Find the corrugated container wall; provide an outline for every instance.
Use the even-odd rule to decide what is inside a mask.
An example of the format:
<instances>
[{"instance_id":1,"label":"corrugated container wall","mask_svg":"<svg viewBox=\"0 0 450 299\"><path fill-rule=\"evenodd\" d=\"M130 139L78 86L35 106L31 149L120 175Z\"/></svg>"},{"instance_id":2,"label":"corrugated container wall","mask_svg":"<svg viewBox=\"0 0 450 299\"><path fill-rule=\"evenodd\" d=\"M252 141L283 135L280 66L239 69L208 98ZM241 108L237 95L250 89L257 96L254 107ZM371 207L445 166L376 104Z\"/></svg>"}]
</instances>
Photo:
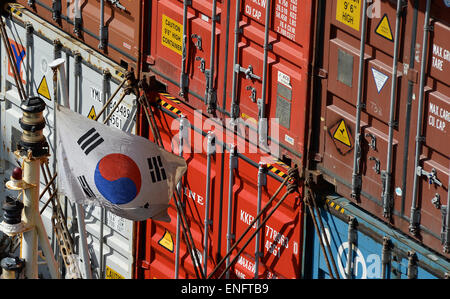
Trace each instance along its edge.
<instances>
[{"instance_id":1,"label":"corrugated container wall","mask_svg":"<svg viewBox=\"0 0 450 299\"><path fill-rule=\"evenodd\" d=\"M108 0L94 1L85 1L73 0L69 1L57 0L55 1L51 0L18 0L16 2L37 15L65 32L74 38L84 43L95 50L111 59L127 70L139 71L140 55L142 49L141 40L141 23L145 22L144 15L148 1L112 1Z\"/></svg>"},{"instance_id":2,"label":"corrugated container wall","mask_svg":"<svg viewBox=\"0 0 450 299\"><path fill-rule=\"evenodd\" d=\"M450 69L450 46L448 37L450 33L450 8L447 1L380 1L334 0L319 2L324 19L318 34L323 38L317 40L316 67L322 75L314 80L314 108L311 116L310 149L310 169L319 171L311 173L322 174L326 181L334 185L338 193L356 203L362 208L418 240L424 245L449 258L449 180L450 162L449 139L450 83L448 73Z\"/></svg>"},{"instance_id":3,"label":"corrugated container wall","mask_svg":"<svg viewBox=\"0 0 450 299\"><path fill-rule=\"evenodd\" d=\"M279 158L300 163L304 153L304 137L308 99L309 65L311 54L312 25L314 5L312 0L238 1L152 1L150 21L146 24L147 39L150 43L149 51L143 61L143 74L155 75L158 80L166 85L166 92L181 99L194 108L204 111L209 117L228 118L236 119L248 125L251 131L257 131L264 142L266 133L272 142L280 146ZM269 119L278 118L277 137L271 129L274 125L268 124L268 128L260 127L260 119Z\"/></svg>"},{"instance_id":4,"label":"corrugated container wall","mask_svg":"<svg viewBox=\"0 0 450 299\"><path fill-rule=\"evenodd\" d=\"M149 42L148 52L143 53L141 77L149 79L151 90L166 93L148 95L155 107L155 117L165 148L179 153L176 141L180 129L179 122L182 114L189 125L189 143L182 154L188 161L188 171L182 183L180 192L202 269L209 274L256 217L259 211L269 200L283 180L289 167L297 165L302 169L305 150L305 134L309 100L310 61L312 52L314 1L305 0L243 1L152 1L149 22L145 24L144 39ZM266 223L257 237L250 242L231 269L230 277L243 278L300 278L303 252L303 219L302 188L298 194L288 196ZM171 222L167 224L149 220L139 224L137 233L136 274L138 278L195 278L194 264L183 240L182 230L177 228L177 212L172 201ZM141 135L152 137L143 109L140 114ZM207 145L209 130L215 133L215 152L208 158ZM258 147L267 140L272 147L271 155L261 154ZM231 254L230 260L234 258L244 243L245 238ZM239 146L236 158L230 153L232 144ZM233 124L240 129L233 133ZM254 224L249 234L256 231ZM224 264L214 278L224 269ZM274 208L276 201L268 206Z\"/></svg>"},{"instance_id":5,"label":"corrugated container wall","mask_svg":"<svg viewBox=\"0 0 450 299\"><path fill-rule=\"evenodd\" d=\"M179 187L179 192L188 223L187 231L191 233L199 263L192 261L173 200L168 212L172 220L168 223L149 220L139 223L137 231L136 260L136 278L197 278L193 265L198 265L200 269L210 275L220 261L243 234L255 218L258 213L269 201L285 177L287 166L261 154L242 151L230 155L230 144L226 143L226 134L220 130L220 123L217 123L168 94L155 95L160 109L155 109L157 128L161 135L165 149L180 154L179 139L183 135L183 155L188 164L188 170ZM300 278L301 274L303 241L303 211L300 192L288 196L268 220L259 232L259 240L253 238L233 265L229 278ZM143 110L141 111L139 120L141 130L140 134L154 140ZM235 258L237 253L257 227L255 222L246 236L231 253L230 261ZM212 126L216 126L214 130L214 143L209 143ZM266 217L277 201L272 202L261 220ZM225 269L224 264L213 277L217 277ZM278 201L285 190L277 196ZM179 129L182 120L184 129ZM209 151L207 144L212 144Z\"/></svg>"}]
</instances>

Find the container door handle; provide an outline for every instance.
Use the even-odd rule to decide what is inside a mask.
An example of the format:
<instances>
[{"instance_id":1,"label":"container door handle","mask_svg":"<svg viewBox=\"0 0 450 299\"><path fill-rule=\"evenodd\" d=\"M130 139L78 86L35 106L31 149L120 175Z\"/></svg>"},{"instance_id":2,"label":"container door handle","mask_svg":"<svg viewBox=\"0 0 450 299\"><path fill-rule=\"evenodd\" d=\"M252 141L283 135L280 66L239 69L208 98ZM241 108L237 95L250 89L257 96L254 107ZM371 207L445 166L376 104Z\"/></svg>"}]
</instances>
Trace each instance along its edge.
<instances>
[{"instance_id":1,"label":"container door handle","mask_svg":"<svg viewBox=\"0 0 450 299\"><path fill-rule=\"evenodd\" d=\"M121 0L108 0L111 4L115 6L119 9L124 10L122 11L126 11L126 7L121 4L120 1Z\"/></svg>"},{"instance_id":2,"label":"container door handle","mask_svg":"<svg viewBox=\"0 0 450 299\"><path fill-rule=\"evenodd\" d=\"M202 73L205 73L205 60L202 58L197 56L195 59L196 61L200 61L200 65L199 68Z\"/></svg>"},{"instance_id":3,"label":"container door handle","mask_svg":"<svg viewBox=\"0 0 450 299\"><path fill-rule=\"evenodd\" d=\"M196 39L196 43L195 41L194 44L198 50L202 50L202 40L201 36L200 36L196 34L192 34L191 37L192 39Z\"/></svg>"},{"instance_id":4,"label":"container door handle","mask_svg":"<svg viewBox=\"0 0 450 299\"><path fill-rule=\"evenodd\" d=\"M438 180L436 173L437 175L436 169L434 168L429 172L425 171L422 167L418 166L417 169L417 175L420 176L426 176L428 180L429 185L434 184L438 185L438 186L442 187L442 184L439 179Z\"/></svg>"},{"instance_id":5,"label":"container door handle","mask_svg":"<svg viewBox=\"0 0 450 299\"><path fill-rule=\"evenodd\" d=\"M249 65L247 69L244 68L238 64L236 64L235 67L235 72L240 73L238 72L243 72L245 75L247 79L254 79L261 80L261 77L254 74L253 73L253 69L252 65Z\"/></svg>"},{"instance_id":6,"label":"container door handle","mask_svg":"<svg viewBox=\"0 0 450 299\"><path fill-rule=\"evenodd\" d=\"M374 164L373 170L378 174L380 174L380 160L375 157L371 156L370 155L369 160L373 161L371 160L375 161L375 166Z\"/></svg>"},{"instance_id":7,"label":"container door handle","mask_svg":"<svg viewBox=\"0 0 450 299\"><path fill-rule=\"evenodd\" d=\"M370 137L371 139L371 140L369 144L369 145L372 150L376 150L376 136L374 134L370 133L366 133L365 136L366 137Z\"/></svg>"},{"instance_id":8,"label":"container door handle","mask_svg":"<svg viewBox=\"0 0 450 299\"><path fill-rule=\"evenodd\" d=\"M256 88L255 88L251 86L247 86L246 89L246 90L250 90L251 92L251 93L250 97L251 101L255 103L256 101Z\"/></svg>"}]
</instances>

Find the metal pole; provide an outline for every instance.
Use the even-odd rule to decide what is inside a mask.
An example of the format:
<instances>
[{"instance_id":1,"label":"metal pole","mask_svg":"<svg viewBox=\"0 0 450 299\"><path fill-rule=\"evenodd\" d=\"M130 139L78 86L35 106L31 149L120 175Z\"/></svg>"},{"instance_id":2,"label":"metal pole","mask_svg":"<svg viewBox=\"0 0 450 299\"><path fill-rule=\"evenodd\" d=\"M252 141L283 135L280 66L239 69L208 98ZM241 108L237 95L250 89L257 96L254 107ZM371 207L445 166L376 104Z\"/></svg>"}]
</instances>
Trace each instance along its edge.
<instances>
[{"instance_id":1,"label":"metal pole","mask_svg":"<svg viewBox=\"0 0 450 299\"><path fill-rule=\"evenodd\" d=\"M207 278L211 278L213 274L215 274L220 267L231 254L231 253L239 243L241 241L256 222L262 215L265 212L284 186L286 185L289 179L288 175L282 183L281 183L279 187L272 196L271 198L262 209L261 211L255 218L247 227L245 231L243 232L239 238L228 251L227 253L222 259L216 266L214 270L209 274Z\"/></svg>"},{"instance_id":2,"label":"metal pole","mask_svg":"<svg viewBox=\"0 0 450 299\"><path fill-rule=\"evenodd\" d=\"M176 238L175 261L175 279L178 279L179 271L180 246L180 216L177 212L176 234ZM183 137L185 125L186 118L182 115L180 118L179 137L179 156L182 157L183 155ZM182 192L182 188L183 188L181 180L180 180L177 185L177 189L179 193L179 194L183 194ZM145 105L143 108L146 109Z\"/></svg>"},{"instance_id":3,"label":"metal pole","mask_svg":"<svg viewBox=\"0 0 450 299\"><path fill-rule=\"evenodd\" d=\"M54 93L55 97L54 108L53 107L54 113L54 148L56 154L56 142L57 138L56 119L56 112L58 104L57 97L56 98L57 92L58 80L61 87L63 98L63 102L65 106L69 108L70 106L67 87L65 77L64 65L65 59L59 58L52 62L50 65L54 73ZM88 247L87 242L87 237L85 223L85 216L83 207L79 204L75 204L75 206L77 217L78 231L80 235L80 252L83 263L84 269L85 274L87 279L91 279L92 277L91 267ZM56 176L56 166L54 172ZM59 80L56 79L58 74ZM56 165L56 160L55 161L54 165Z\"/></svg>"},{"instance_id":4,"label":"metal pole","mask_svg":"<svg viewBox=\"0 0 450 299\"><path fill-rule=\"evenodd\" d=\"M391 258L390 245L390 241L388 237L386 236L384 237L383 238L382 257L382 273L381 278L383 279L387 279L388 277L387 278L388 269L390 264Z\"/></svg>"},{"instance_id":5,"label":"metal pole","mask_svg":"<svg viewBox=\"0 0 450 299\"><path fill-rule=\"evenodd\" d=\"M163 143L160 135L158 130L156 129L157 127L157 123L147 97L145 92L144 90L143 97L144 103L145 103L144 107L144 111L146 115L147 119L148 122L151 128L152 133L154 137L155 142L161 146L162 147L163 147Z\"/></svg>"},{"instance_id":6,"label":"metal pole","mask_svg":"<svg viewBox=\"0 0 450 299\"><path fill-rule=\"evenodd\" d=\"M354 217L349 217L348 228L348 243L347 262L346 271L347 279L352 279L353 271L353 253L354 247L356 240L356 233L355 229L356 221Z\"/></svg>"},{"instance_id":7,"label":"metal pole","mask_svg":"<svg viewBox=\"0 0 450 299\"><path fill-rule=\"evenodd\" d=\"M413 251L408 251L408 262L407 275L408 279L417 279L418 270L417 267L417 256L415 252Z\"/></svg>"},{"instance_id":8,"label":"metal pole","mask_svg":"<svg viewBox=\"0 0 450 299\"><path fill-rule=\"evenodd\" d=\"M84 265L84 272L86 276L85 278L88 279L92 279L91 263L90 262L89 251L87 243L87 236L85 224L85 215L83 207L79 204L75 204L76 213L77 217L78 229L80 236L80 251L82 262L83 267Z\"/></svg>"},{"instance_id":9,"label":"metal pole","mask_svg":"<svg viewBox=\"0 0 450 299\"><path fill-rule=\"evenodd\" d=\"M204 231L204 240L203 259L204 275L207 276L208 249L208 240L209 226L211 225L211 221L209 216L210 194L211 167L211 157L215 152L215 135L211 130L207 136L207 172L206 181L205 208Z\"/></svg>"},{"instance_id":10,"label":"metal pole","mask_svg":"<svg viewBox=\"0 0 450 299\"><path fill-rule=\"evenodd\" d=\"M103 122L105 124L107 123L110 118L111 118L115 111L124 99L127 94L125 91L121 96L119 100L112 109L112 111L110 113Z\"/></svg>"},{"instance_id":11,"label":"metal pole","mask_svg":"<svg viewBox=\"0 0 450 299\"><path fill-rule=\"evenodd\" d=\"M262 188L267 185L267 179L266 175L267 171L266 164L265 164L261 162L259 164L258 175L257 186L258 190L257 197L257 214L259 214L260 213L262 197ZM259 260L262 255L262 252L260 252L260 236L259 232L258 232L255 237L255 277L253 278L257 279L258 278L259 266ZM259 218L255 225L259 226L260 224Z\"/></svg>"},{"instance_id":12,"label":"metal pole","mask_svg":"<svg viewBox=\"0 0 450 299\"><path fill-rule=\"evenodd\" d=\"M181 196L177 189L174 193L174 198L176 205L178 215L181 215L181 221L183 232L188 250L198 279L201 274L201 278L206 278L202 270L198 271L197 267L202 267L198 259L197 252L190 230L187 228L188 224L185 214L182 208ZM153 112L150 108L147 98L144 93L145 104L153 120L154 120ZM164 148L160 134L157 139L156 137L156 142L160 147ZM153 128L153 124L150 120L148 124L152 127L152 132L157 132L156 128ZM156 120L155 123L156 126Z\"/></svg>"},{"instance_id":13,"label":"metal pole","mask_svg":"<svg viewBox=\"0 0 450 299\"><path fill-rule=\"evenodd\" d=\"M358 84L358 92L356 110L355 140L354 153L353 165L352 180L352 191L351 196L354 198L359 198L361 187L361 177L359 173L359 161L361 157L361 141L360 122L362 106L362 91L363 85L364 67L365 45L366 38L367 16L367 1L364 0L362 10L362 26L361 33L359 65Z\"/></svg>"},{"instance_id":14,"label":"metal pole","mask_svg":"<svg viewBox=\"0 0 450 299\"><path fill-rule=\"evenodd\" d=\"M422 45L422 53L420 71L420 75L418 107L418 112L416 133L415 154L415 159L413 189L411 208L409 229L412 234L417 235L419 228L419 223L420 213L417 207L418 187L421 174L417 174L417 170L419 165L421 147L423 136L421 136L423 118L424 90L426 82L426 68L427 60L428 38L430 27L429 23L430 19L430 12L431 0L427 0L426 7L424 25L424 31Z\"/></svg>"},{"instance_id":15,"label":"metal pole","mask_svg":"<svg viewBox=\"0 0 450 299\"><path fill-rule=\"evenodd\" d=\"M192 0L184 0L183 3L183 30L182 51L181 70L179 88L180 88L179 95L182 97L186 96L185 95L185 89L187 88L189 79L187 73L186 75L186 70L187 48L187 23L188 5L190 5L191 1Z\"/></svg>"},{"instance_id":16,"label":"metal pole","mask_svg":"<svg viewBox=\"0 0 450 299\"><path fill-rule=\"evenodd\" d=\"M250 236L248 240L242 247L239 251L226 269L222 272L218 278L219 279L227 272L229 267L234 264L234 263L239 257L242 252L243 252L250 242L255 236L264 226L267 221L284 201L287 197L289 194L289 192L286 192L282 197L280 200L267 216L256 229L254 233Z\"/></svg>"},{"instance_id":17,"label":"metal pole","mask_svg":"<svg viewBox=\"0 0 450 299\"><path fill-rule=\"evenodd\" d=\"M116 90L111 96L108 100L104 105L94 120L96 120L97 121L101 115L102 115L109 105L114 98L120 90L122 87L127 81L127 79L124 79L119 85Z\"/></svg>"},{"instance_id":18,"label":"metal pole","mask_svg":"<svg viewBox=\"0 0 450 299\"><path fill-rule=\"evenodd\" d=\"M35 55L30 54L32 50L33 44L33 31L34 29L31 23L28 23L25 25L26 29L26 46L27 48L26 53L28 53L28 55L26 55L26 76L27 80L26 85L26 95L24 96L31 96L32 92L32 82L34 78L32 76L31 62L30 61L33 57Z\"/></svg>"},{"instance_id":19,"label":"metal pole","mask_svg":"<svg viewBox=\"0 0 450 299\"><path fill-rule=\"evenodd\" d=\"M443 252L445 253L449 253L450 251L450 177L449 175L449 179L447 191L447 205L445 206L445 229L443 232L443 239L445 240L443 243ZM444 207L441 207L441 209L444 208Z\"/></svg>"},{"instance_id":20,"label":"metal pole","mask_svg":"<svg viewBox=\"0 0 450 299\"><path fill-rule=\"evenodd\" d=\"M386 218L390 218L391 216L393 202L392 201L391 183L392 177L392 160L393 142L394 128L395 108L397 89L397 72L400 32L400 26L402 10L402 5L403 1L397 0L396 16L395 37L394 44L394 48L392 77L392 81L390 99L390 107L389 130L388 144L387 161L386 170L384 173L385 184L383 184L385 188L382 195L383 205L383 216Z\"/></svg>"},{"instance_id":21,"label":"metal pole","mask_svg":"<svg viewBox=\"0 0 450 299\"><path fill-rule=\"evenodd\" d=\"M260 144L265 145L267 142L267 133L268 127L267 129L266 108L265 104L266 102L266 93L268 77L267 73L268 65L268 51L272 49L272 47L269 43L269 31L271 11L271 1L267 0L266 5L265 28L264 51L263 71L262 80L262 94L261 99L257 100L259 101L258 105L260 110L258 124L258 130L259 140Z\"/></svg>"},{"instance_id":22,"label":"metal pole","mask_svg":"<svg viewBox=\"0 0 450 299\"><path fill-rule=\"evenodd\" d=\"M98 274L100 279L103 279L105 274L104 267L104 258L103 254L104 248L104 228L106 216L106 210L104 207L100 207L100 213L101 215L100 220L100 224L99 247L99 269ZM109 86L110 72L106 70L103 71L102 96L102 103L104 107L105 105L107 100L106 99L107 95L109 92ZM98 119L97 115L95 119ZM104 116L103 119L105 118Z\"/></svg>"},{"instance_id":23,"label":"metal pole","mask_svg":"<svg viewBox=\"0 0 450 299\"><path fill-rule=\"evenodd\" d=\"M224 78L228 78L228 54L229 46L230 16L230 0L227 0L227 11L225 29L226 30L225 35L225 40L224 67ZM226 111L227 86L227 80L224 80L223 86L222 103L222 107L223 111Z\"/></svg>"},{"instance_id":24,"label":"metal pole","mask_svg":"<svg viewBox=\"0 0 450 299\"><path fill-rule=\"evenodd\" d=\"M81 102L79 99L79 90L81 70L81 62L82 56L78 53L76 53L74 57L74 62L75 60L74 67L74 82L75 80L74 87L74 111L80 113L81 111Z\"/></svg>"},{"instance_id":25,"label":"metal pole","mask_svg":"<svg viewBox=\"0 0 450 299\"><path fill-rule=\"evenodd\" d=\"M237 80L239 73L239 69L235 68L238 64L238 46L239 36L243 30L239 27L240 13L240 1L236 1L235 22L234 41L233 64L232 92L232 100L230 110L231 115L233 124L239 117L239 105L237 101Z\"/></svg>"},{"instance_id":26,"label":"metal pole","mask_svg":"<svg viewBox=\"0 0 450 299\"><path fill-rule=\"evenodd\" d=\"M315 197L311 191L310 194L312 198L312 203L317 214L317 219L318 217L319 221L320 228L323 232L322 236L326 246L324 247L328 248L329 254L335 274L337 279L340 279L339 273L334 259L330 244L328 238L327 233L326 235L325 230L320 211L316 203Z\"/></svg>"},{"instance_id":27,"label":"metal pole","mask_svg":"<svg viewBox=\"0 0 450 299\"><path fill-rule=\"evenodd\" d=\"M232 217L233 213L232 212L233 198L234 192L233 194L234 178L234 169L237 169L238 165L237 147L234 145L232 145L230 150L229 167L229 178L228 201L228 208L227 231L227 242L226 249L228 253L230 251L231 241L235 239L235 235L232 232ZM228 268L229 262L229 255L226 259L226 265ZM229 279L230 275L229 271L226 272L226 278Z\"/></svg>"},{"instance_id":28,"label":"metal pole","mask_svg":"<svg viewBox=\"0 0 450 299\"><path fill-rule=\"evenodd\" d=\"M311 195L312 191L308 190L308 194L309 196L307 204L311 217L313 221L314 227L316 231L319 241L320 245L330 276L333 279L335 279L333 272L331 268L327 253L324 246L322 237L316 220L314 211L313 210L310 203L311 199Z\"/></svg>"},{"instance_id":29,"label":"metal pole","mask_svg":"<svg viewBox=\"0 0 450 299\"><path fill-rule=\"evenodd\" d=\"M406 109L405 116L405 129L403 158L402 169L402 176L401 213L402 217L404 214L406 194L406 183L408 171L409 145L410 132L411 114L412 99L413 93L413 89L415 84L413 80L408 80L408 92ZM418 9L418 5L419 0L415 0L414 3L413 21L412 26L412 31L410 51L410 60L409 69L412 70L414 69L415 60L416 42L417 29Z\"/></svg>"},{"instance_id":30,"label":"metal pole","mask_svg":"<svg viewBox=\"0 0 450 299\"><path fill-rule=\"evenodd\" d=\"M217 17L216 12L217 4L217 0L213 0L212 15L211 20L212 24L211 33L211 38L210 61L210 67L208 76L209 76L208 84L207 89L207 112L210 114L214 114L216 110L216 97L217 97L213 82L214 81L215 57L215 45L216 25Z\"/></svg>"},{"instance_id":31,"label":"metal pole","mask_svg":"<svg viewBox=\"0 0 450 299\"><path fill-rule=\"evenodd\" d=\"M82 24L81 13L80 1L79 0L75 0L74 3L74 28L73 30L76 35L80 36L81 35L82 27L81 29Z\"/></svg>"},{"instance_id":32,"label":"metal pole","mask_svg":"<svg viewBox=\"0 0 450 299\"><path fill-rule=\"evenodd\" d=\"M26 183L34 186L23 191L23 201L24 207L22 219L26 226L35 227L31 230L23 233L22 237L20 257L25 260L25 277L29 279L38 279L38 231L35 229L37 220L39 200L39 187L40 181L39 179L40 159L28 159L25 157L23 164L23 181Z\"/></svg>"},{"instance_id":33,"label":"metal pole","mask_svg":"<svg viewBox=\"0 0 450 299\"><path fill-rule=\"evenodd\" d=\"M108 27L104 26L104 0L100 0L100 26L99 30L100 36L100 42L98 46L98 48L102 50L106 48L107 40L107 35L108 33L107 28Z\"/></svg>"},{"instance_id":34,"label":"metal pole","mask_svg":"<svg viewBox=\"0 0 450 299\"><path fill-rule=\"evenodd\" d=\"M183 210L182 211L181 202L181 197L178 192L178 190L174 193L175 197L175 201L178 214L181 215L181 222L183 230L182 230L184 235L188 251L189 251L190 255L194 268L194 270L198 279L201 274L201 278L205 278L204 272L196 268L201 266L198 257L196 248L189 230L188 229L185 225L185 222L187 226L187 224L186 217ZM199 274L200 271L200 275Z\"/></svg>"}]
</instances>

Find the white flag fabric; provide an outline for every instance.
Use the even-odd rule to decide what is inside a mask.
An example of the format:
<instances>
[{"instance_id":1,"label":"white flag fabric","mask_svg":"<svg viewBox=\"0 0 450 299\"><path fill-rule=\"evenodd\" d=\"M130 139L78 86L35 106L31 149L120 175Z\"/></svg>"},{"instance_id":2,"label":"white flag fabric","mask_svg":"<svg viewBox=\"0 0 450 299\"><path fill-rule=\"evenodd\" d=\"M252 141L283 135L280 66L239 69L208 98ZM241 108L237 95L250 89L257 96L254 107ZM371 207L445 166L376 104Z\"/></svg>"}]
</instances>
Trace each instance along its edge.
<instances>
[{"instance_id":1,"label":"white flag fabric","mask_svg":"<svg viewBox=\"0 0 450 299\"><path fill-rule=\"evenodd\" d=\"M90 205L103 206L115 214L124 218L136 221L141 221L149 218L162 221L170 221L167 209L177 183L182 177L187 169L186 162L183 158L166 151L147 139L139 136L133 135L92 120L72 111L65 107L59 106L56 112L57 134L58 142L57 149L58 181L59 191L66 195L69 199L84 205Z\"/></svg>"}]
</instances>

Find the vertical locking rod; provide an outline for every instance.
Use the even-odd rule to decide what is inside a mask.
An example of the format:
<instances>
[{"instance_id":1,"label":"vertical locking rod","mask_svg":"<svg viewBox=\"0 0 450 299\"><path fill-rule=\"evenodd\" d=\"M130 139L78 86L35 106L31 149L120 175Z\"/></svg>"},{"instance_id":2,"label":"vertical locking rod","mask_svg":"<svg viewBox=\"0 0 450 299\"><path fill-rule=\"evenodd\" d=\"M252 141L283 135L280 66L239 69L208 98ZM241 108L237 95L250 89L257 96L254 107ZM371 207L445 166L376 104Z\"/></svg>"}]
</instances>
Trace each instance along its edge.
<instances>
[{"instance_id":1,"label":"vertical locking rod","mask_svg":"<svg viewBox=\"0 0 450 299\"><path fill-rule=\"evenodd\" d=\"M206 188L206 197L205 208L204 231L204 239L203 262L204 272L205 278L207 275L208 249L208 241L209 227L211 223L210 216L209 217L210 195L211 171L211 162L212 156L215 152L215 135L211 130L207 136L207 165Z\"/></svg>"},{"instance_id":2,"label":"vertical locking rod","mask_svg":"<svg viewBox=\"0 0 450 299\"><path fill-rule=\"evenodd\" d=\"M422 45L422 53L420 69L419 95L418 104L418 114L416 132L415 155L413 190L411 207L409 231L414 235L417 235L419 230L419 223L420 213L417 206L418 188L420 176L416 172L419 164L422 142L422 130L424 95L424 90L426 82L427 48L428 50L428 39L430 28L430 12L431 0L427 0L424 23L424 31Z\"/></svg>"}]
</instances>

